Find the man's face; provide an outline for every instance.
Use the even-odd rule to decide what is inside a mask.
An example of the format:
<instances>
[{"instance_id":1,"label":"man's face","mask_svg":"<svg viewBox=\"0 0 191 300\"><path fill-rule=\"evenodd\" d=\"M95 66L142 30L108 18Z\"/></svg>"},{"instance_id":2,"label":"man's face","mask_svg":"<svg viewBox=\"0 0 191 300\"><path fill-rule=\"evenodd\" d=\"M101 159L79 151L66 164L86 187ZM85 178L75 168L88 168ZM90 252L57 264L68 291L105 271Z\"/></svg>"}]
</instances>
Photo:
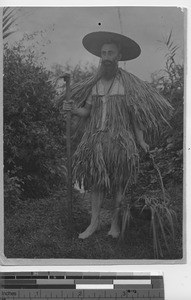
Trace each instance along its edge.
<instances>
[{"instance_id":1,"label":"man's face","mask_svg":"<svg viewBox=\"0 0 191 300\"><path fill-rule=\"evenodd\" d=\"M101 55L102 61L107 63L108 61L108 63L113 62L118 62L119 58L120 54L119 56L119 51L116 45L114 44L104 44L101 49Z\"/></svg>"},{"instance_id":2,"label":"man's face","mask_svg":"<svg viewBox=\"0 0 191 300\"><path fill-rule=\"evenodd\" d=\"M120 59L120 56L119 51L116 45L114 44L104 44L101 49L101 54L103 70L103 76L109 79L110 78L111 78L115 75L119 59Z\"/></svg>"}]
</instances>

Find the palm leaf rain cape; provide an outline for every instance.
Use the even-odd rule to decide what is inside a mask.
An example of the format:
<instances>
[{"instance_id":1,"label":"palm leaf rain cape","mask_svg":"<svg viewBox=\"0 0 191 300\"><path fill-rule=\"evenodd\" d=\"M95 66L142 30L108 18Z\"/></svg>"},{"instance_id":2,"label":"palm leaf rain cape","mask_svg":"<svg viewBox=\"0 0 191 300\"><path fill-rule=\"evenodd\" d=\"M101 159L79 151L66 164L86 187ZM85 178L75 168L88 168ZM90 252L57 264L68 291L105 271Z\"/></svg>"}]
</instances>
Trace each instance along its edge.
<instances>
[{"instance_id":1,"label":"palm leaf rain cape","mask_svg":"<svg viewBox=\"0 0 191 300\"><path fill-rule=\"evenodd\" d=\"M86 122L83 136L73 156L73 177L80 183L83 179L85 189L89 189L93 186L111 191L120 185L122 189L136 182L139 166L139 156L136 137L134 131L132 119L143 131L147 141L150 136L158 132L162 124L167 123L167 118L173 107L149 84L143 81L134 75L119 68L119 72L125 91L124 95L108 95L106 118L106 124L104 130L100 130L100 123L102 106L102 102L99 95L92 95L92 104L91 113ZM83 107L94 86L100 78L99 74L81 83L76 84L71 87L71 99L74 99L76 107Z\"/></svg>"}]
</instances>

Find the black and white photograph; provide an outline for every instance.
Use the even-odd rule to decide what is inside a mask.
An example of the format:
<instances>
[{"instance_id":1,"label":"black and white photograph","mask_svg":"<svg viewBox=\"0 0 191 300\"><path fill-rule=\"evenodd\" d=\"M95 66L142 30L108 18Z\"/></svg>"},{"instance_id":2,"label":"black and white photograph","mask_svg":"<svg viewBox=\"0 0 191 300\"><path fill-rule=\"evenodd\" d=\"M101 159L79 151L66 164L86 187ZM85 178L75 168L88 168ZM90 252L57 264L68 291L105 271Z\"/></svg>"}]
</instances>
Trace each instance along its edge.
<instances>
[{"instance_id":1,"label":"black and white photograph","mask_svg":"<svg viewBox=\"0 0 191 300\"><path fill-rule=\"evenodd\" d=\"M186 9L178 7L148 6L43 7L23 7L2 7L3 53L3 175L4 192L2 197L4 228L1 232L4 243L3 256L7 259L40 259L85 260L111 262L121 261L156 262L182 263L185 252L184 210L186 202L184 198L184 122L186 35Z\"/></svg>"}]
</instances>

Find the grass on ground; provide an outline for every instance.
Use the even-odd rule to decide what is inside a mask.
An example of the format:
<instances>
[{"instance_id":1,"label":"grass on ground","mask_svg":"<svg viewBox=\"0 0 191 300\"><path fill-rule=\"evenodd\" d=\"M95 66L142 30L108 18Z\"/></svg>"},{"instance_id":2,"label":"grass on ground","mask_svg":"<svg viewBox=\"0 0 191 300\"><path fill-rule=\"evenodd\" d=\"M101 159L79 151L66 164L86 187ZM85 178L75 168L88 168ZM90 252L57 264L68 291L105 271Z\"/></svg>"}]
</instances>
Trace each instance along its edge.
<instances>
[{"instance_id":1,"label":"grass on ground","mask_svg":"<svg viewBox=\"0 0 191 300\"><path fill-rule=\"evenodd\" d=\"M12 210L12 213L5 213L5 236L4 253L7 258L57 258L82 259L155 259L153 249L152 235L149 221L137 217L133 218L123 240L124 241L116 240L106 234L109 230L111 214L109 209L110 205L109 200L105 201L101 216L102 223L101 230L93 234L92 236L85 240L78 239L78 234L84 231L89 224L90 220L90 207L89 198L75 192L73 203L73 223L67 224L66 197L66 191L58 191L50 197L43 199L28 199ZM168 189L171 196L173 207L177 214L177 221L175 224L175 240L173 244L169 235L168 238L170 246L170 253L166 250L164 241L160 240L164 255L162 259L182 259L182 206L183 201L182 192L182 186L178 185Z\"/></svg>"}]
</instances>

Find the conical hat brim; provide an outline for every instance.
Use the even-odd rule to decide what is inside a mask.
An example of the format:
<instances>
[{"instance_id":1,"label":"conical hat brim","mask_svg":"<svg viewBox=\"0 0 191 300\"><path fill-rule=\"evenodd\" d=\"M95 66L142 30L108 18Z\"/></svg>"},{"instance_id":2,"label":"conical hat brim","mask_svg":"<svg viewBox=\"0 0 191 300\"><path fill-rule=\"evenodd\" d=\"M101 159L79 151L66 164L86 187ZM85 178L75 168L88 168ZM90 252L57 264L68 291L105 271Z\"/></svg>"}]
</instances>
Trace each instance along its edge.
<instances>
[{"instance_id":1,"label":"conical hat brim","mask_svg":"<svg viewBox=\"0 0 191 300\"><path fill-rule=\"evenodd\" d=\"M133 40L123 35L116 33L110 32L101 31L97 32L93 32L88 34L83 38L82 42L84 47L91 53L96 56L101 57L101 49L103 45L109 42L113 42L121 45L121 54L122 56L120 60L123 61L131 60L136 58L140 55L141 51L141 50L138 44Z\"/></svg>"}]
</instances>

